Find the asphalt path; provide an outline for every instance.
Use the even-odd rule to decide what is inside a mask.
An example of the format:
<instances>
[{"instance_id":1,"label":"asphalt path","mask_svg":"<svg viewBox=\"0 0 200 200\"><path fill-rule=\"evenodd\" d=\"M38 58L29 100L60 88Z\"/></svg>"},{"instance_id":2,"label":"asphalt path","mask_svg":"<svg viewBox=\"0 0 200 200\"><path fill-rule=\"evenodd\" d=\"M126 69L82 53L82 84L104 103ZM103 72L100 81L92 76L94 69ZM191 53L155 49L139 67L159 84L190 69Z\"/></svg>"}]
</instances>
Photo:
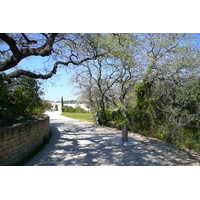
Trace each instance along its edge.
<instances>
[{"instance_id":1,"label":"asphalt path","mask_svg":"<svg viewBox=\"0 0 200 200\"><path fill-rule=\"evenodd\" d=\"M169 166L174 164L168 160L154 150L150 148L143 143L133 138L129 138L129 142L121 142L121 131L113 129L103 127L90 123L61 116L59 112L49 112L52 136L51 140L45 147L42 151L41 151L29 161L24 166L102 166L100 165L107 166Z\"/></svg>"}]
</instances>

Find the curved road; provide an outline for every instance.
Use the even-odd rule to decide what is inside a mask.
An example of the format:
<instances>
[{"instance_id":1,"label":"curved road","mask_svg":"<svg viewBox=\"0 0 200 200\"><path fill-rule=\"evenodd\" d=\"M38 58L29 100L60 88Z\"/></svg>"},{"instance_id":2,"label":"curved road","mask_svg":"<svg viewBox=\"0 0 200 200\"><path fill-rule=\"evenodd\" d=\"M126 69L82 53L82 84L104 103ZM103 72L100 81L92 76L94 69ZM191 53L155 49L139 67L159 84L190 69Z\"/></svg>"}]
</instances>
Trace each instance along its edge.
<instances>
[{"instance_id":1,"label":"curved road","mask_svg":"<svg viewBox=\"0 0 200 200\"><path fill-rule=\"evenodd\" d=\"M111 129L94 125L94 124L73 119L62 116L57 112L49 112L50 120L51 125L52 137L50 141L45 147L45 148L29 161L27 162L25 166L70 166L74 165L81 166L98 166L102 165L115 166L169 166L174 164L153 149L149 147L142 142L136 140L132 138L130 142L124 143L120 142L121 132L114 129Z\"/></svg>"}]
</instances>

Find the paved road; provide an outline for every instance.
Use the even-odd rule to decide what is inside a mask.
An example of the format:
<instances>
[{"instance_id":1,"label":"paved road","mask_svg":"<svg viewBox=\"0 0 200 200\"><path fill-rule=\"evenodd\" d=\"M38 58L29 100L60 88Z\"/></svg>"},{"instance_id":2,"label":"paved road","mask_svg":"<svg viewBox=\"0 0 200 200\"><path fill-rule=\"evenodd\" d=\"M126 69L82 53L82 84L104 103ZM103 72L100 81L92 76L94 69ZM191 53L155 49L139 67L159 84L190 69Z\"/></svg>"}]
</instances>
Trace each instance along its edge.
<instances>
[{"instance_id":1,"label":"paved road","mask_svg":"<svg viewBox=\"0 0 200 200\"><path fill-rule=\"evenodd\" d=\"M27 161L26 166L99 166L103 165L112 166L170 166L175 164L170 161L163 156L152 148L151 148L143 142L137 140L132 138L129 143L124 143L120 142L121 132L114 129L111 129L94 125L94 124L68 118L61 116L57 111L49 113L51 125L52 137L50 143L46 145L44 149L40 152L28 162Z\"/></svg>"}]
</instances>

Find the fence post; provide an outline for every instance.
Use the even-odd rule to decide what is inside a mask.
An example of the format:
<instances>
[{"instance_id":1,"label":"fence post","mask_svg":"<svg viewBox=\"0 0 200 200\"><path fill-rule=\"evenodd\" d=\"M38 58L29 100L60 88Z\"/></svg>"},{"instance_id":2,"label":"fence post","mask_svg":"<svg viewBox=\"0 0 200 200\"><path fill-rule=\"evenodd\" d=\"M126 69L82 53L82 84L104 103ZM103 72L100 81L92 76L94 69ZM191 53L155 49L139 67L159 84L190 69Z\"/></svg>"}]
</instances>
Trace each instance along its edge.
<instances>
[{"instance_id":1,"label":"fence post","mask_svg":"<svg viewBox=\"0 0 200 200\"><path fill-rule=\"evenodd\" d=\"M122 141L128 141L128 133L127 124L123 124L122 127Z\"/></svg>"}]
</instances>

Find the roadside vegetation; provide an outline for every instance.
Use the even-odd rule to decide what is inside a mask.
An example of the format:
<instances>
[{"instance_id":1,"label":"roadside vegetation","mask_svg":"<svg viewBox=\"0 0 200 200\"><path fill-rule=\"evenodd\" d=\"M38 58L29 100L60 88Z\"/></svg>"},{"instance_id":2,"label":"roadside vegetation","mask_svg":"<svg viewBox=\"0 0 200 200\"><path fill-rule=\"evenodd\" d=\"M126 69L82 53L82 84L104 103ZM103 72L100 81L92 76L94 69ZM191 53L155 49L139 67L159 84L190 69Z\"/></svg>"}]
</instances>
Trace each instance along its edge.
<instances>
[{"instance_id":1,"label":"roadside vegetation","mask_svg":"<svg viewBox=\"0 0 200 200\"><path fill-rule=\"evenodd\" d=\"M80 96L96 114L96 120L100 124L115 127L121 129L122 124L126 123L131 131L139 133L143 135L157 138L178 146L196 150L200 153L200 76L199 72L200 60L200 52L198 48L198 42L193 34L117 34L113 37L109 34L104 36L105 41L98 41L102 46L105 45L105 48L110 47L110 51L105 57L99 57L94 61L88 61L83 63L81 68L77 69L72 79L75 85L79 90Z\"/></svg>"},{"instance_id":2,"label":"roadside vegetation","mask_svg":"<svg viewBox=\"0 0 200 200\"><path fill-rule=\"evenodd\" d=\"M40 88L40 84L35 80L29 77L21 76L20 78L16 79L15 78L11 79L3 74L0 74L0 127L9 126L22 121L29 119L35 118L42 117L45 109L48 106L46 102L41 99L41 96L43 93Z\"/></svg>"}]
</instances>

